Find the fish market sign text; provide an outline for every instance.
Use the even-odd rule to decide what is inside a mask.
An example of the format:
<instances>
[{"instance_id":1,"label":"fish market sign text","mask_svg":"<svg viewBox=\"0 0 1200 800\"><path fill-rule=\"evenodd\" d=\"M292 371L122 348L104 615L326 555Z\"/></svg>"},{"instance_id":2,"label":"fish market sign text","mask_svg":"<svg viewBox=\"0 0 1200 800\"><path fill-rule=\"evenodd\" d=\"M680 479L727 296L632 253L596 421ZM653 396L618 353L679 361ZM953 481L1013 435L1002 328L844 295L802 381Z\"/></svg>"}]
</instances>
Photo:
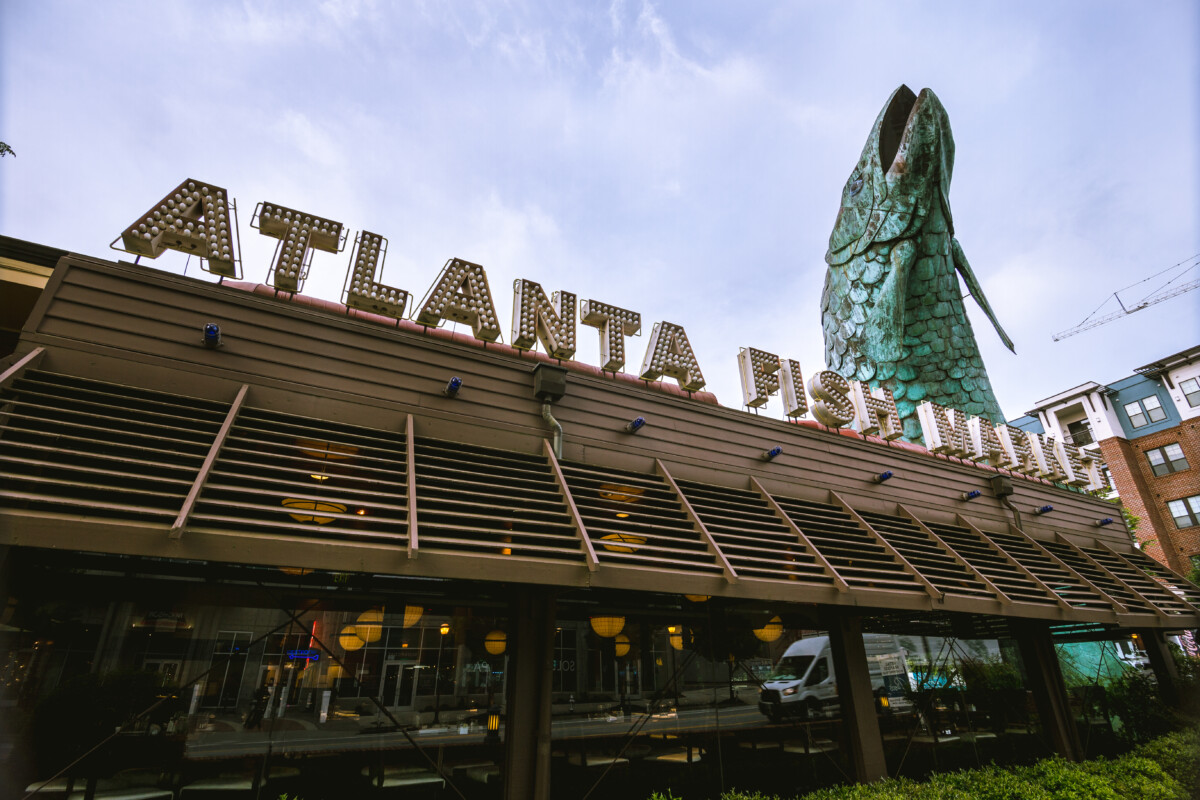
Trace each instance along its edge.
<instances>
[{"instance_id":1,"label":"fish market sign text","mask_svg":"<svg viewBox=\"0 0 1200 800\"><path fill-rule=\"evenodd\" d=\"M1089 488L1103 488L1100 457L1064 442L924 402L918 409L925 444L932 452L964 457L1025 474ZM813 414L821 424L843 428L857 421L857 430L891 440L903 435L893 394L823 369L810 379L806 397L799 363L753 348L742 348L738 358L745 405L763 406L771 395L780 394L787 417L807 415L811 396ZM170 249L201 257L204 270L223 277L241 278L237 233L227 190L191 178L183 182L123 232L120 238L126 251L153 259ZM550 356L565 360L575 356L577 323L596 328L600 336L600 369L621 373L626 366L625 339L641 332L641 314L617 306L560 290L548 298L540 284L520 278L514 282L511 346L532 350L539 341ZM314 249L337 254L345 248L347 233L342 223L267 202L259 204L250 222L260 233L279 240L268 278L277 290L298 293L306 280ZM448 320L469 325L476 339L494 343L502 333L484 267L457 258L449 260L413 315L415 322L435 327ZM348 306L396 319L404 319L410 292L380 282L388 240L365 229L356 236L352 251L344 299ZM654 324L638 375L645 380L674 379L684 390L699 391L706 383L683 326L664 321Z\"/></svg>"}]
</instances>

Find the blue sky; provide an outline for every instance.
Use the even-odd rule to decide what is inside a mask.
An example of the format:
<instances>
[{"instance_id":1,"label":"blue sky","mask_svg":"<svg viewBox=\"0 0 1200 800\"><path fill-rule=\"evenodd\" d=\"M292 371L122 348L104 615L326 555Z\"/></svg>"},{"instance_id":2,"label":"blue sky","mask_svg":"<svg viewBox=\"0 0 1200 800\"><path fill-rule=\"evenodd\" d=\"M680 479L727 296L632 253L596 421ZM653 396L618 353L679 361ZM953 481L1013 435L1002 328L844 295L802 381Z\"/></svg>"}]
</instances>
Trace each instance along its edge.
<instances>
[{"instance_id":1,"label":"blue sky","mask_svg":"<svg viewBox=\"0 0 1200 800\"><path fill-rule=\"evenodd\" d=\"M737 348L750 345L798 360L807 376L824 367L819 302L826 267L823 258L844 183L880 108L897 84L933 88L949 111L958 151L950 197L958 237L1018 355L1006 351L981 312L968 301L977 338L1004 413L1014 418L1048 395L1089 380L1111 382L1146 362L1200 343L1200 290L1055 344L1050 335L1078 323L1111 293L1200 252L1200 5L1189 2L759 2L469 3L395 2L164 3L22 2L0 3L0 136L18 155L0 162L0 233L103 257L119 232L186 176L225 186L239 202L245 277L265 281L274 242L248 226L256 202L271 201L382 234L391 240L384 280L422 297L447 258L458 256L485 265L507 335L513 278L522 278L642 312L645 334L629 343L629 371L637 370L654 320L685 325L710 387L726 406L740 405ZM349 256L317 253L305 293L337 300ZM579 360L598 363L598 336L581 326ZM169 253L151 264L180 272L185 258ZM1134 301L1157 283L1121 296Z\"/></svg>"}]
</instances>

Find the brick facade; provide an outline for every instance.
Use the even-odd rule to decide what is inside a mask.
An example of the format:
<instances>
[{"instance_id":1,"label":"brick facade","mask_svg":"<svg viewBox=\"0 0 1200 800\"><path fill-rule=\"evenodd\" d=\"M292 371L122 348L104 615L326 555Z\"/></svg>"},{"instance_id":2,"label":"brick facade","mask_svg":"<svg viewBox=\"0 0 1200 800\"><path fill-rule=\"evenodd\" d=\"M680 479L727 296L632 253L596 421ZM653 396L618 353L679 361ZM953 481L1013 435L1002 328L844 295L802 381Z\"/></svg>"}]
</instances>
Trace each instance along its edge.
<instances>
[{"instance_id":1,"label":"brick facade","mask_svg":"<svg viewBox=\"0 0 1200 800\"><path fill-rule=\"evenodd\" d=\"M1117 437L1106 439L1099 443L1102 454L1110 469L1117 492L1126 508L1141 519L1136 535L1148 554L1186 576L1192 569L1191 556L1200 554L1200 526L1182 529L1177 528L1167 506L1168 501L1200 494L1200 420L1190 419L1175 427L1130 440ZM1155 476L1146 455L1147 451L1173 443L1179 444L1189 465L1188 469L1160 476Z\"/></svg>"}]
</instances>

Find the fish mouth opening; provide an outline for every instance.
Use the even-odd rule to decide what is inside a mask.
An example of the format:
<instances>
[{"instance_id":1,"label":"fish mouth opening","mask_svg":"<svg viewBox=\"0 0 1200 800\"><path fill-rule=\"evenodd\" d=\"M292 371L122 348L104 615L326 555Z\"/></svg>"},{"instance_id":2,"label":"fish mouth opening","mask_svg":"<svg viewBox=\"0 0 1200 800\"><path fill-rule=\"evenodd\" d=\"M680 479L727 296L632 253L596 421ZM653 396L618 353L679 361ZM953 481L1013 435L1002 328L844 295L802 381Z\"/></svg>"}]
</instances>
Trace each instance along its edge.
<instances>
[{"instance_id":1,"label":"fish mouth opening","mask_svg":"<svg viewBox=\"0 0 1200 800\"><path fill-rule=\"evenodd\" d=\"M879 135L879 144L880 166L886 172L894 161L905 131L908 119L918 97L906 85L902 85L894 94L881 123Z\"/></svg>"}]
</instances>

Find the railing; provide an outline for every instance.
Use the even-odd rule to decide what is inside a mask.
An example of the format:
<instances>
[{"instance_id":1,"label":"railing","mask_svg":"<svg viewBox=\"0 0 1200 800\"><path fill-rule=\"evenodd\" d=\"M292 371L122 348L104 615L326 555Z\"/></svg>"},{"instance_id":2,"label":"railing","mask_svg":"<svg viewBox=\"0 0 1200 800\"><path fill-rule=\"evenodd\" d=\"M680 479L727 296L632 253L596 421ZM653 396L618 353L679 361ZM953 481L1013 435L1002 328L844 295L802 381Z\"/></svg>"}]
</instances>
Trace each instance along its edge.
<instances>
[{"instance_id":1,"label":"railing","mask_svg":"<svg viewBox=\"0 0 1200 800\"><path fill-rule=\"evenodd\" d=\"M1067 443L1073 444L1080 447L1092 444L1096 441L1091 428L1073 432L1063 431L1063 440Z\"/></svg>"}]
</instances>

